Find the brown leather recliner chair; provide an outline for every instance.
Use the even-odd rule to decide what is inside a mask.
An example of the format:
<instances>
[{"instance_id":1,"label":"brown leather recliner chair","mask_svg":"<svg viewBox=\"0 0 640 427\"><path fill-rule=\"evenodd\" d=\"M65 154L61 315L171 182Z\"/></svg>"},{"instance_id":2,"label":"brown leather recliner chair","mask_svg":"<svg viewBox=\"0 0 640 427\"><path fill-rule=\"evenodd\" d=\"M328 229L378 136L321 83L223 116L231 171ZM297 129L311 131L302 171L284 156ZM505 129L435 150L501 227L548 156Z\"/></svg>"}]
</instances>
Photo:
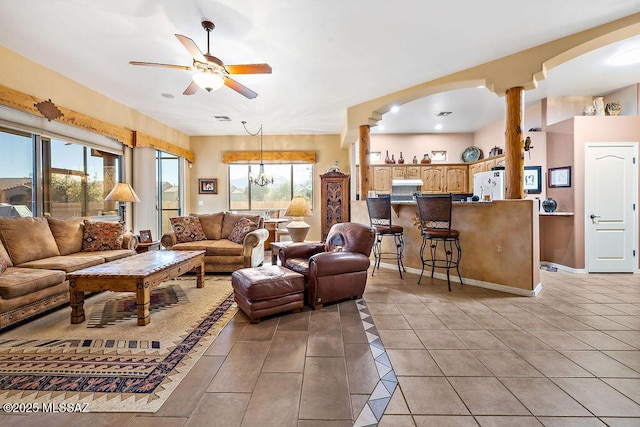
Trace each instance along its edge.
<instances>
[{"instance_id":1,"label":"brown leather recliner chair","mask_svg":"<svg viewBox=\"0 0 640 427\"><path fill-rule=\"evenodd\" d=\"M370 256L376 233L372 227L357 223L340 223L332 226L329 232L325 243L293 243L280 249L279 256L282 266L304 275L307 287L305 291L307 303L315 309L320 309L325 304L350 298L361 298L365 288L367 279L367 271L370 265Z\"/></svg>"}]
</instances>

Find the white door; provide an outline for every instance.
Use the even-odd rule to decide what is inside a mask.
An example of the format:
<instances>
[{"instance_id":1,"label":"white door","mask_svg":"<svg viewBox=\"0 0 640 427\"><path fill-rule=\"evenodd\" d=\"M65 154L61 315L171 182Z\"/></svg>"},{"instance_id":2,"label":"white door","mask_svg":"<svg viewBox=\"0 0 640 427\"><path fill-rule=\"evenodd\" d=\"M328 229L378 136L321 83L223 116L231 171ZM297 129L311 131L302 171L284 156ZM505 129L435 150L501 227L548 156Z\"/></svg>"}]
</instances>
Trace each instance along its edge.
<instances>
[{"instance_id":1,"label":"white door","mask_svg":"<svg viewBox=\"0 0 640 427\"><path fill-rule=\"evenodd\" d=\"M601 144L587 144L585 152L585 253L587 272L635 272L638 266L637 255L637 221L638 167L636 159L638 151L637 143L605 143Z\"/></svg>"}]
</instances>

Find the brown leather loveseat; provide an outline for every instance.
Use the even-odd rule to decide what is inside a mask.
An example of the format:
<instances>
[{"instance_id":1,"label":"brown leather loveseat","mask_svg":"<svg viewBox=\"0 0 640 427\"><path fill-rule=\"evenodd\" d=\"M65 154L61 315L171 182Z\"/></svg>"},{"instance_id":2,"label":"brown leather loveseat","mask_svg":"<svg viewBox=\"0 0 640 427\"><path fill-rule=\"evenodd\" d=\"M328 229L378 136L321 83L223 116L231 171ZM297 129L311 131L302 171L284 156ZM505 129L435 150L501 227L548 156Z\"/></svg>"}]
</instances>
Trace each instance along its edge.
<instances>
[{"instance_id":1,"label":"brown leather loveseat","mask_svg":"<svg viewBox=\"0 0 640 427\"><path fill-rule=\"evenodd\" d=\"M374 230L369 226L357 223L340 223L333 225L329 232L325 243L293 243L280 249L279 256L282 266L304 275L307 286L306 292L307 304L317 309L321 308L325 304L350 298L361 298L366 286L367 276L367 271L370 265L370 256L375 236Z\"/></svg>"}]
</instances>

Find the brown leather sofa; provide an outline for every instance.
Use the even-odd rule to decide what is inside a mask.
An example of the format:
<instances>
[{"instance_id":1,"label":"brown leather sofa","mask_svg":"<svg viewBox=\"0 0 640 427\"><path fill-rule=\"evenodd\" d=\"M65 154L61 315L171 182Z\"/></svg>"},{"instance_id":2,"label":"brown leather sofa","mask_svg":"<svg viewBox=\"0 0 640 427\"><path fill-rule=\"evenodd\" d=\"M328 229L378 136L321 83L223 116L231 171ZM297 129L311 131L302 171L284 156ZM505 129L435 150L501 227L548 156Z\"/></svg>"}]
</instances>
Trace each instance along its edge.
<instances>
[{"instance_id":1,"label":"brown leather sofa","mask_svg":"<svg viewBox=\"0 0 640 427\"><path fill-rule=\"evenodd\" d=\"M375 237L375 233L372 227L357 223L340 223L333 225L329 232L325 243L293 243L280 249L279 256L282 266L304 275L307 286L306 293L307 304L318 310L325 304L351 298L361 298L366 286L367 276L367 271L370 265L370 256Z\"/></svg>"}]
</instances>

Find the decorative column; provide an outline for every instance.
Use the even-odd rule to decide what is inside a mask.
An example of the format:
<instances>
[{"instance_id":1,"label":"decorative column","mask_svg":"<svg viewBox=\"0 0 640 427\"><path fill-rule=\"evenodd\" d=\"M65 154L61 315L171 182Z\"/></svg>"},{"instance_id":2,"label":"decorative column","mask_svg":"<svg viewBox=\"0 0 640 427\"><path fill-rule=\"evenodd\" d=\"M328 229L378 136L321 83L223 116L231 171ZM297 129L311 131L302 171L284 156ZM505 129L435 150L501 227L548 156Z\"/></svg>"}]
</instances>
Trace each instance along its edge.
<instances>
[{"instance_id":1,"label":"decorative column","mask_svg":"<svg viewBox=\"0 0 640 427\"><path fill-rule=\"evenodd\" d=\"M366 200L368 193L371 188L371 185L369 179L369 173L370 159L369 155L370 147L370 125L361 125L359 128L359 183L358 181L360 200Z\"/></svg>"},{"instance_id":2,"label":"decorative column","mask_svg":"<svg viewBox=\"0 0 640 427\"><path fill-rule=\"evenodd\" d=\"M522 136L522 131L524 104L524 87L515 87L506 90L506 120L505 143L505 172L506 188L505 199L520 199L524 198L524 144Z\"/></svg>"}]
</instances>

